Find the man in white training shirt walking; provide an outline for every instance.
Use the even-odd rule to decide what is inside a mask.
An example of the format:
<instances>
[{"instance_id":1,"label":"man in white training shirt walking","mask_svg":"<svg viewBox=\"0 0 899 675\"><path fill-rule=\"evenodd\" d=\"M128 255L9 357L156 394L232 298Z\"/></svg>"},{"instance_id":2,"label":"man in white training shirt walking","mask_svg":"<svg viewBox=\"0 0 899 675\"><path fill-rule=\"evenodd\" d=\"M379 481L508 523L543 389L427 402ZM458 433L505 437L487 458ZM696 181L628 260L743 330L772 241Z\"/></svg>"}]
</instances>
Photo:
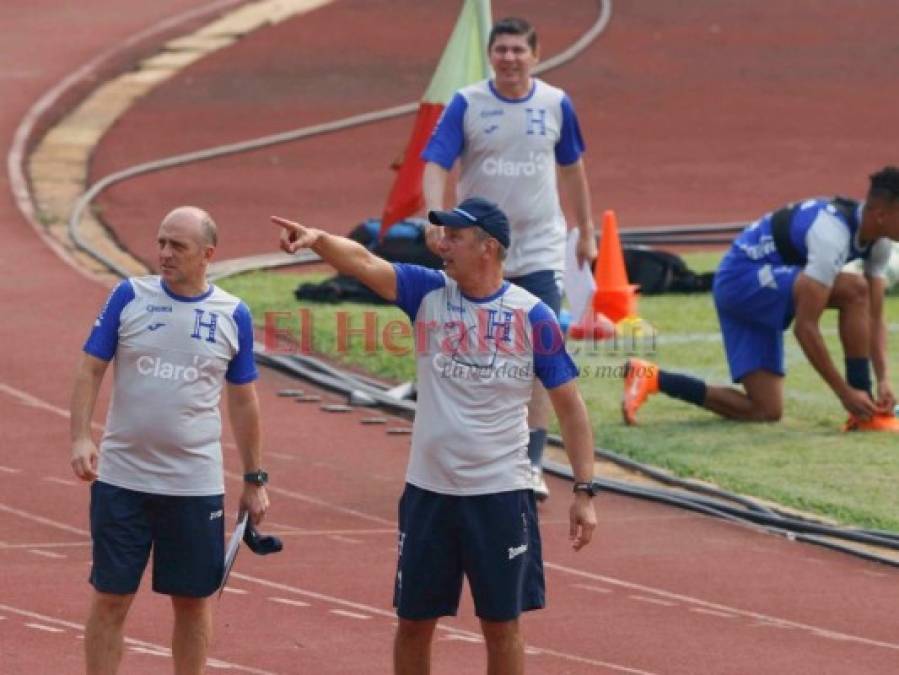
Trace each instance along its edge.
<instances>
[{"instance_id":1,"label":"man in white training shirt walking","mask_svg":"<svg viewBox=\"0 0 899 675\"><path fill-rule=\"evenodd\" d=\"M394 664L397 675L415 675L430 672L430 646L438 618L457 612L464 575L468 580L487 645L489 673L522 674L524 651L518 618L521 612L544 607L543 563L527 445L526 405L536 378L545 385L558 417L575 480L570 515L570 535L575 551L589 543L595 526L592 431L585 406L574 381L578 371L567 353L555 314L535 296L503 279L503 258L510 242L508 220L494 203L472 197L450 211L430 211L429 218L444 229L438 249L445 262L445 273L413 265L389 264L354 241L278 218L272 219L283 228L281 246L287 253L308 247L343 274L354 276L386 300L396 303L415 324L418 400L405 488L399 507L399 555L394 598L399 620L394 649Z\"/></svg>"},{"instance_id":2,"label":"man in white training shirt walking","mask_svg":"<svg viewBox=\"0 0 899 675\"><path fill-rule=\"evenodd\" d=\"M478 195L495 202L509 217L512 236L504 271L506 279L535 295L559 315L561 303L561 280L564 267L566 224L559 198L557 176L572 207L579 235L577 250L578 264L590 264L596 257L595 236L583 155L585 148L572 102L565 92L531 75L540 57L536 30L524 19L511 17L495 22L488 39L488 54L495 77L458 90L444 112L422 156L426 162L423 180L423 191L427 210L441 210L449 173L458 158L460 166L457 199ZM537 380L529 405L529 456L531 461L533 486L539 500L550 494L540 471L551 405L542 384ZM439 225L429 230L429 243L434 250L439 235Z\"/></svg>"},{"instance_id":3,"label":"man in white training shirt walking","mask_svg":"<svg viewBox=\"0 0 899 675\"><path fill-rule=\"evenodd\" d=\"M217 245L217 226L206 212L194 207L181 207L166 215L157 236L160 275L126 279L114 289L91 330L76 377L71 405L72 469L79 478L91 482L90 515L94 559L89 580L95 589L85 633L86 671L89 675L116 674L122 657L124 622L152 550L154 592L170 595L174 613L172 648L175 672L183 675L203 673L212 630L209 598L222 580L224 552L224 491L219 403L222 386L226 382L229 414L246 477L239 504L257 524L267 511L266 474L261 468L261 443L251 316L245 304L207 281L205 272ZM91 422L98 392L110 360L115 359L113 394L99 451L92 438Z\"/></svg>"}]
</instances>

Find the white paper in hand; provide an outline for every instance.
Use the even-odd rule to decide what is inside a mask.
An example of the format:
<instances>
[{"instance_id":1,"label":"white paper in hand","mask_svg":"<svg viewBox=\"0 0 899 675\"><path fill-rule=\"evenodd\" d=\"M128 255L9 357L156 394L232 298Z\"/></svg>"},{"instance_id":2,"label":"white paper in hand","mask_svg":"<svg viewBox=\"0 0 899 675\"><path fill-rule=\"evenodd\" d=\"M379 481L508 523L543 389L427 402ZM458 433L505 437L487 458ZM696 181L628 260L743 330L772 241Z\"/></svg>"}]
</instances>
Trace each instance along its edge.
<instances>
[{"instance_id":1,"label":"white paper in hand","mask_svg":"<svg viewBox=\"0 0 899 675\"><path fill-rule=\"evenodd\" d=\"M248 513L245 511L238 515L238 519L235 529L230 538L226 548L224 560L224 570L221 583L219 589L219 597L224 589L228 578L235 562L239 548L245 532L248 520Z\"/></svg>"},{"instance_id":2,"label":"white paper in hand","mask_svg":"<svg viewBox=\"0 0 899 675\"><path fill-rule=\"evenodd\" d=\"M592 299L595 289L595 280L589 264L578 267L576 251L580 231L576 228L572 228L568 233L566 245L566 256L563 280L565 295L567 297L572 325L579 322Z\"/></svg>"}]
</instances>

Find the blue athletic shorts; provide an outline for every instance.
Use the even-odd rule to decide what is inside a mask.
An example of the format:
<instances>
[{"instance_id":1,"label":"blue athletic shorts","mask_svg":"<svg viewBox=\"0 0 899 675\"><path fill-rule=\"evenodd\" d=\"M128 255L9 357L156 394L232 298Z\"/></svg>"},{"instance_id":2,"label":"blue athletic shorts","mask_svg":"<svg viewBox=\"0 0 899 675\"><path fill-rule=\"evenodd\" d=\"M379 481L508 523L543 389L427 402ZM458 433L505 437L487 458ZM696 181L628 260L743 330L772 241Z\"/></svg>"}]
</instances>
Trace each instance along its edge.
<instances>
[{"instance_id":1,"label":"blue athletic shorts","mask_svg":"<svg viewBox=\"0 0 899 675\"><path fill-rule=\"evenodd\" d=\"M93 545L93 562L89 582L100 592L115 594L131 594L137 591L152 549L153 557L153 590L162 594L191 597L207 597L219 587L223 575L224 553L224 495L202 496L168 496L138 492L96 481L91 486L90 520Z\"/></svg>"},{"instance_id":2,"label":"blue athletic shorts","mask_svg":"<svg viewBox=\"0 0 899 675\"><path fill-rule=\"evenodd\" d=\"M793 287L800 268L791 266L774 266L749 260L740 254L730 252L725 256L714 277L713 293L732 380L739 383L750 372L764 370L783 376L785 372L783 334L792 321L794 313Z\"/></svg>"},{"instance_id":3,"label":"blue athletic shorts","mask_svg":"<svg viewBox=\"0 0 899 675\"><path fill-rule=\"evenodd\" d=\"M549 306L558 317L560 313L562 298L560 282L556 277L557 273L551 270L539 270L522 276L507 278L508 281L526 290Z\"/></svg>"},{"instance_id":4,"label":"blue athletic shorts","mask_svg":"<svg viewBox=\"0 0 899 675\"><path fill-rule=\"evenodd\" d=\"M399 504L398 565L395 584L394 603L399 617L411 620L426 620L457 613L464 575L468 578L477 616L487 621L508 621L517 618L522 612L542 608L545 604L545 590L541 546L534 493L530 489L476 496L459 496L439 494L407 484Z\"/></svg>"}]
</instances>

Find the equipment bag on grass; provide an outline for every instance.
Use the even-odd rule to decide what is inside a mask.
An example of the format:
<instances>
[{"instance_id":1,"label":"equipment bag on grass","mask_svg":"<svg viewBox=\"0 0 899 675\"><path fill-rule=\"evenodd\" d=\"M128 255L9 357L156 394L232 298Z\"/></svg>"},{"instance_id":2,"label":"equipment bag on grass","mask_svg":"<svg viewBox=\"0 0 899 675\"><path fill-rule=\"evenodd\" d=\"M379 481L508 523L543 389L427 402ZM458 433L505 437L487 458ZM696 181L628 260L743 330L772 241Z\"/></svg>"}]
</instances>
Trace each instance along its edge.
<instances>
[{"instance_id":1,"label":"equipment bag on grass","mask_svg":"<svg viewBox=\"0 0 899 675\"><path fill-rule=\"evenodd\" d=\"M698 274L690 270L679 255L638 245L626 245L622 247L629 283L640 285L640 294L647 295L670 293L685 293L708 292L712 288L713 273Z\"/></svg>"}]
</instances>

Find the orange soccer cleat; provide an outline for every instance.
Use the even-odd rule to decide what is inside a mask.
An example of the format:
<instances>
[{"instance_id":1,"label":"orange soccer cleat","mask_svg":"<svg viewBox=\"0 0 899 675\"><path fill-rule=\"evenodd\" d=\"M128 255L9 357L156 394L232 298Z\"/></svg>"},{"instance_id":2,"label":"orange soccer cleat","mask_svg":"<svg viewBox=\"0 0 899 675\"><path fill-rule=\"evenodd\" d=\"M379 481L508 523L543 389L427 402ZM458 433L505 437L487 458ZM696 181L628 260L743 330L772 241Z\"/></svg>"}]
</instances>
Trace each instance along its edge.
<instances>
[{"instance_id":1,"label":"orange soccer cleat","mask_svg":"<svg viewBox=\"0 0 899 675\"><path fill-rule=\"evenodd\" d=\"M894 414L886 413L874 414L871 418L864 420L851 415L843 427L843 431L875 431L899 433L899 419Z\"/></svg>"},{"instance_id":2,"label":"orange soccer cleat","mask_svg":"<svg viewBox=\"0 0 899 675\"><path fill-rule=\"evenodd\" d=\"M658 377L659 369L657 365L650 362L635 358L629 358L625 365L624 386L621 408L624 422L628 425L636 425L636 415L637 411L651 394L657 393L659 389Z\"/></svg>"}]
</instances>

